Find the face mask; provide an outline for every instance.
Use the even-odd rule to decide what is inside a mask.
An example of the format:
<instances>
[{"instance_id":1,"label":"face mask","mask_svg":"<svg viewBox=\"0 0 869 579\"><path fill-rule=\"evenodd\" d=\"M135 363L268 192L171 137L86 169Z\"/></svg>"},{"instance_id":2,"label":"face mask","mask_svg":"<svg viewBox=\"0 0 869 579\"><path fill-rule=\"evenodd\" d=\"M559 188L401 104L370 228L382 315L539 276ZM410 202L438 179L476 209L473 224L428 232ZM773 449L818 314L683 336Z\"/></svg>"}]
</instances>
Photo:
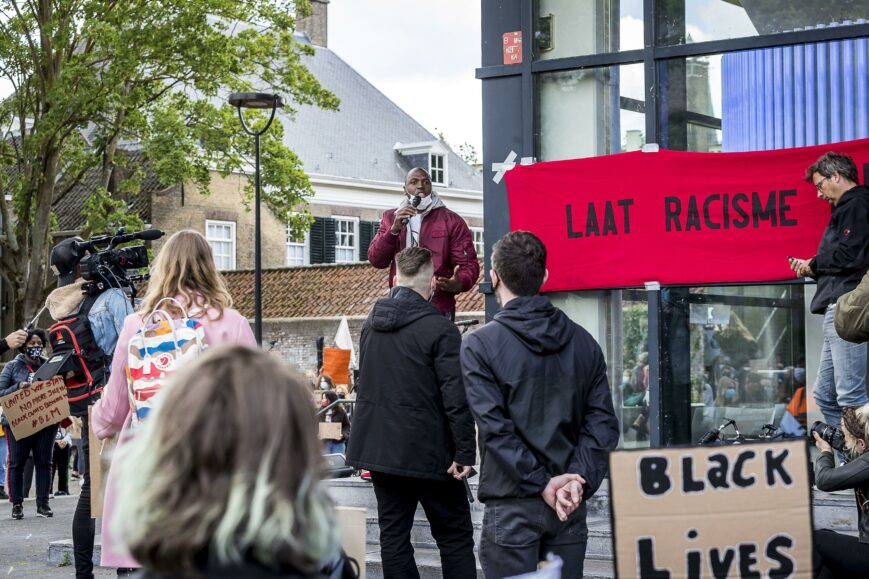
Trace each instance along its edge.
<instances>
[{"instance_id":1,"label":"face mask","mask_svg":"<svg viewBox=\"0 0 869 579\"><path fill-rule=\"evenodd\" d=\"M43 352L43 347L39 346L32 347L25 347L25 354L29 357L34 359L42 356Z\"/></svg>"},{"instance_id":2,"label":"face mask","mask_svg":"<svg viewBox=\"0 0 869 579\"><path fill-rule=\"evenodd\" d=\"M328 388L328 382L324 380L321 380L320 385L321 390L327 390Z\"/></svg>"},{"instance_id":3,"label":"face mask","mask_svg":"<svg viewBox=\"0 0 869 579\"><path fill-rule=\"evenodd\" d=\"M420 212L424 212L432 203L431 195L421 198L417 208Z\"/></svg>"}]
</instances>

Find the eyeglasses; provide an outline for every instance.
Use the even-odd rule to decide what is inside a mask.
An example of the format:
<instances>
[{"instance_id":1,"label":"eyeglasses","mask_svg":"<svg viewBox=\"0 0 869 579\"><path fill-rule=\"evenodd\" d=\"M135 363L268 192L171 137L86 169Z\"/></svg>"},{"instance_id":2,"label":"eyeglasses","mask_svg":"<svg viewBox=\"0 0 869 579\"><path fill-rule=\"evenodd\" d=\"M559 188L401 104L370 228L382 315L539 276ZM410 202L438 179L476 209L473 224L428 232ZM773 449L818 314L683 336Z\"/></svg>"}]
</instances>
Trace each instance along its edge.
<instances>
[{"instance_id":1,"label":"eyeglasses","mask_svg":"<svg viewBox=\"0 0 869 579\"><path fill-rule=\"evenodd\" d=\"M818 192L821 192L823 183L828 180L830 179L830 177L826 177L814 184L815 187Z\"/></svg>"}]
</instances>

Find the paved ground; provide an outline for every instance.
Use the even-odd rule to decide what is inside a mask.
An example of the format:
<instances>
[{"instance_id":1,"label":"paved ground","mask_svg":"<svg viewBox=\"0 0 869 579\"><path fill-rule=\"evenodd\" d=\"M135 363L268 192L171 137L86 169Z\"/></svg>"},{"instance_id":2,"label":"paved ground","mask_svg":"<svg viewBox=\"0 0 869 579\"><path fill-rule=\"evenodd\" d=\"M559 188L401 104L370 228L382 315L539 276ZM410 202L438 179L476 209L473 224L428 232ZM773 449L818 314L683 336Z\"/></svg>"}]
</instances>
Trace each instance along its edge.
<instances>
[{"instance_id":1,"label":"paved ground","mask_svg":"<svg viewBox=\"0 0 869 579\"><path fill-rule=\"evenodd\" d=\"M56 497L50 502L54 513L54 518L36 518L35 499L26 499L24 505L25 518L21 520L11 520L11 504L6 501L0 501L0 579L11 578L71 578L75 576L73 562L59 566L47 564L48 545L52 541L70 539L73 515L78 496ZM94 575L99 578L117 577L114 570L97 568ZM71 491L76 487L73 482Z\"/></svg>"}]
</instances>

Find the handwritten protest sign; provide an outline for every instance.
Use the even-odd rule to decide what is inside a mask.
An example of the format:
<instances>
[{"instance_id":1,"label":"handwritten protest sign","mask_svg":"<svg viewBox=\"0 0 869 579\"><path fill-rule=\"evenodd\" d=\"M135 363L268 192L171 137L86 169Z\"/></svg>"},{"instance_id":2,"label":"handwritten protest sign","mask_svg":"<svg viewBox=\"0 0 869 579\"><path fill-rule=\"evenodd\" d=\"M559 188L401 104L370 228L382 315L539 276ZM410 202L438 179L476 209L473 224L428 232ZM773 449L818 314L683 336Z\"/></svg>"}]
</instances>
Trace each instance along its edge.
<instances>
[{"instance_id":1,"label":"handwritten protest sign","mask_svg":"<svg viewBox=\"0 0 869 579\"><path fill-rule=\"evenodd\" d=\"M32 383L28 388L23 388L0 399L13 433L16 439L23 439L48 426L56 424L71 415L67 398L67 391L63 378L56 376L50 380Z\"/></svg>"},{"instance_id":2,"label":"handwritten protest sign","mask_svg":"<svg viewBox=\"0 0 869 579\"><path fill-rule=\"evenodd\" d=\"M342 427L341 423L319 422L319 439L338 440L342 439Z\"/></svg>"},{"instance_id":3,"label":"handwritten protest sign","mask_svg":"<svg viewBox=\"0 0 869 579\"><path fill-rule=\"evenodd\" d=\"M610 479L617 576L655 579L707 577L784 577L807 579L811 577L812 530L807 448L805 440L775 443L612 452L610 460Z\"/></svg>"}]
</instances>

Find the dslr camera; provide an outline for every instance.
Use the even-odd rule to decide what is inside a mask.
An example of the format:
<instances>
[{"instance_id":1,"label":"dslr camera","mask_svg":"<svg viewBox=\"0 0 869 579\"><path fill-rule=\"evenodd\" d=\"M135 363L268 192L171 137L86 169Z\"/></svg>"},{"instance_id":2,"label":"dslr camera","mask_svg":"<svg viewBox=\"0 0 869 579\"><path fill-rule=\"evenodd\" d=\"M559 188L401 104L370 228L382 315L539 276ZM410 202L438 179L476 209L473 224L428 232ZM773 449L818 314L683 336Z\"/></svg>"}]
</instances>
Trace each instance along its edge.
<instances>
[{"instance_id":1,"label":"dslr camera","mask_svg":"<svg viewBox=\"0 0 869 579\"><path fill-rule=\"evenodd\" d=\"M835 450L842 451L845 444L844 434L841 429L827 424L820 421L815 421L808 433L808 438L813 441L815 441L811 433L815 432Z\"/></svg>"},{"instance_id":2,"label":"dslr camera","mask_svg":"<svg viewBox=\"0 0 869 579\"><path fill-rule=\"evenodd\" d=\"M57 245L52 250L51 266L55 274L61 277L72 275L76 264L79 266L81 275L86 281L82 290L88 295L97 295L110 288L129 288L135 295L135 283L147 279L148 274L141 274L139 270L147 267L149 262L146 248L143 244L118 249L116 246L139 240L146 241L158 239L164 235L163 230L151 229L127 234L122 226L114 235L98 236L86 241L79 238L65 240Z\"/></svg>"}]
</instances>

